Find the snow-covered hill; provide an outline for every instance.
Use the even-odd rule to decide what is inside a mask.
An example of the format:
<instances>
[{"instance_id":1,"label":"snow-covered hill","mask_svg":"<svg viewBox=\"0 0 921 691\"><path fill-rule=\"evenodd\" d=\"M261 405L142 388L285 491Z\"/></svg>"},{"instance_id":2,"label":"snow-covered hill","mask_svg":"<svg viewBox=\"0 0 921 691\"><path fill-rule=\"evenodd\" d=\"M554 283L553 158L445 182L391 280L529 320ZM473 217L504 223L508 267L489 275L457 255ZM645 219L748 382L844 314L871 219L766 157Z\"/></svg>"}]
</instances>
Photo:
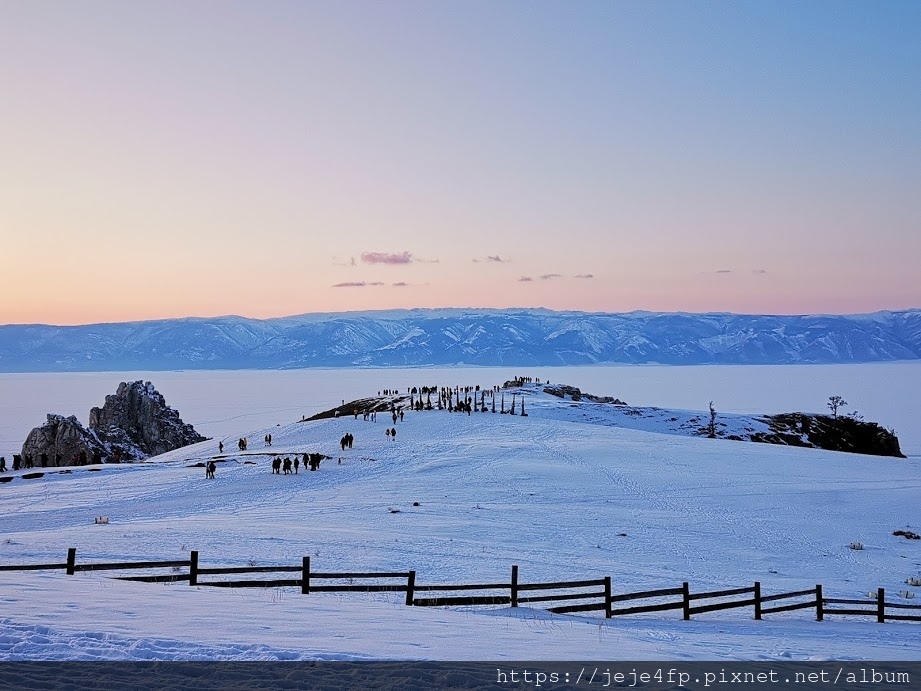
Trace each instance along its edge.
<instances>
[{"instance_id":1,"label":"snow-covered hill","mask_svg":"<svg viewBox=\"0 0 921 691\"><path fill-rule=\"evenodd\" d=\"M305 315L265 320L230 317L77 326L15 325L0 326L0 371L89 371L191 369L261 369L315 367L466 365L552 366L604 363L743 364L838 363L921 359L921 310L856 315L770 316L761 315L658 313L641 312L614 314L518 309L501 310L443 309Z\"/></svg>"},{"instance_id":2,"label":"snow-covered hill","mask_svg":"<svg viewBox=\"0 0 921 691\"><path fill-rule=\"evenodd\" d=\"M199 549L203 565L296 564L308 554L315 570L417 570L417 583L502 582L516 563L525 582L612 576L615 593L676 586L687 580L695 591L761 583L766 594L824 585L827 597L858 598L881 586L895 599L909 577L921 577L921 544L891 534L919 524L920 462L629 429L592 411L599 405L528 392L526 417L487 413L409 412L392 440L383 430L394 425L382 415L374 422L348 416L247 431L249 450L236 453L236 434L226 438L215 480L206 480L200 463L217 455L217 438L132 465L69 469L0 485L4 517L0 563L61 562L68 547L77 547L79 560L180 559ZM747 609L699 615L689 624L670 612L605 620L597 615L552 615L535 608L408 609L389 594L301 595L295 589L222 591L178 585L119 583L93 572L71 576L21 573L1 575L0 658L261 659L918 659L916 624L879 625L869 619L812 622L807 611L778 614L756 623ZM292 455L318 451L330 457L317 471L288 476L270 473L271 454ZM355 436L354 448L342 451L338 442L347 431ZM109 517L108 525L93 525L96 515ZM268 432L275 438L271 449L261 441Z\"/></svg>"}]
</instances>

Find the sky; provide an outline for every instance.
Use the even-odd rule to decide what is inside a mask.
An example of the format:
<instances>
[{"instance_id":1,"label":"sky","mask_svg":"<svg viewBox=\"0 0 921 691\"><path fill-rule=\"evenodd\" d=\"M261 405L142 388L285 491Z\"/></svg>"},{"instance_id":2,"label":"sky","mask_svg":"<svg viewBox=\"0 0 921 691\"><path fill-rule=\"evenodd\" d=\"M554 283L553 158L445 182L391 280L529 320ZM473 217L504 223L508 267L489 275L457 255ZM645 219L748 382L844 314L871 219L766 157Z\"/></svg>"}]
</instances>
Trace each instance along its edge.
<instances>
[{"instance_id":1,"label":"sky","mask_svg":"<svg viewBox=\"0 0 921 691\"><path fill-rule=\"evenodd\" d=\"M921 5L911 2L712 3L546 2L195 2L122 3L101 1L2 3L0 11L0 323L80 323L231 314L265 317L314 312L415 307L540 307L594 311L727 311L753 313L849 313L921 307L921 170Z\"/></svg>"}]
</instances>

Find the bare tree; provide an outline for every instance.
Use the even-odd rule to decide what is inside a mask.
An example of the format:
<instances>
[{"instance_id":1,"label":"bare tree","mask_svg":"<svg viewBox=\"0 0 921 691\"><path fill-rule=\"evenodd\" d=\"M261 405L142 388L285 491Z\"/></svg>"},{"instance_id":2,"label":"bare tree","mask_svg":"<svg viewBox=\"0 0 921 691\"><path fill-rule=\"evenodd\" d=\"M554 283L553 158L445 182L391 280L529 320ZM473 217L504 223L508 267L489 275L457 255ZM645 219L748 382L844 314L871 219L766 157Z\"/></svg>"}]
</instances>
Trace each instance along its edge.
<instances>
[{"instance_id":1,"label":"bare tree","mask_svg":"<svg viewBox=\"0 0 921 691\"><path fill-rule=\"evenodd\" d=\"M710 420L707 429L709 438L716 438L716 420L717 414L712 401L710 401L709 408L710 416Z\"/></svg>"},{"instance_id":2,"label":"bare tree","mask_svg":"<svg viewBox=\"0 0 921 691\"><path fill-rule=\"evenodd\" d=\"M839 409L844 407L848 405L847 401L843 397L839 395L833 395L829 397L827 405L832 412L834 419L837 419L837 413Z\"/></svg>"}]
</instances>

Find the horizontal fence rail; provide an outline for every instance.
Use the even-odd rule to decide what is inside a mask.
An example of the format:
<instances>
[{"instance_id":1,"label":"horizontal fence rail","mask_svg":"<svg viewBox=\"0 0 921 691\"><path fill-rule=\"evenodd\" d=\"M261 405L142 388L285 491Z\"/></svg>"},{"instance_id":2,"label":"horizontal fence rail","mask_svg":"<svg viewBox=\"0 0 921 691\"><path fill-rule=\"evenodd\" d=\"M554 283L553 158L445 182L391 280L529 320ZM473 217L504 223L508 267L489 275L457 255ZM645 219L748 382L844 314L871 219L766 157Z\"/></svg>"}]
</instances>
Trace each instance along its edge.
<instances>
[{"instance_id":1,"label":"horizontal fence rail","mask_svg":"<svg viewBox=\"0 0 921 691\"><path fill-rule=\"evenodd\" d=\"M694 615L723 610L754 607L754 619L761 620L763 615L813 609L818 622L828 616L875 617L878 622L894 621L921 622L921 605L886 601L885 589L878 588L875 597L843 598L824 597L822 585L798 591L763 595L760 581L745 587L692 593L688 582L677 587L613 594L611 577L540 583L519 583L518 565L512 565L510 581L473 584L416 584L416 571L389 571L319 572L311 570L310 557L303 557L300 565L258 565L215 567L199 567L199 551L191 551L188 559L76 563L76 548L69 548L64 563L0 565L0 572L55 570L74 576L77 572L170 569L169 573L117 576L119 580L153 583L187 582L192 586L239 588L299 587L302 593L366 593L381 592L404 593L407 606L517 606L521 604L558 603L546 609L557 614L603 611L606 618L679 610L686 621ZM262 574L297 574L296 577L200 581L199 576ZM646 604L633 604L645 600L661 600ZM417 597L417 593L432 593L430 597Z\"/></svg>"}]
</instances>

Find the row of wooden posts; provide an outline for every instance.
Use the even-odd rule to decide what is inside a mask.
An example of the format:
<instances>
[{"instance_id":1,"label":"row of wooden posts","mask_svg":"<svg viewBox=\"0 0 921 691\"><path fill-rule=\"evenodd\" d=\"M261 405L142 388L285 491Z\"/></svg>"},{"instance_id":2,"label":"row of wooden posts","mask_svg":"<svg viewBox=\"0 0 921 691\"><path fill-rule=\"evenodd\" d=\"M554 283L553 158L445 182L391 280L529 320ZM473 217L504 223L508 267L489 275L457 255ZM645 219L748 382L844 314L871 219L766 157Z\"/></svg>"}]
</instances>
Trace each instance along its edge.
<instances>
[{"instance_id":1,"label":"row of wooden posts","mask_svg":"<svg viewBox=\"0 0 921 691\"><path fill-rule=\"evenodd\" d=\"M97 563L76 563L76 548L70 548L64 564L0 565L0 571L47 570L65 570L68 575L88 571L147 569L188 569L188 574L178 573L118 577L122 580L149 582L187 581L193 586L234 587L300 587L302 594L321 592L404 592L407 606L456 606L505 605L516 607L522 604L593 600L587 603L550 606L548 610L559 614L595 611L603 611L606 617L681 609L685 620L696 614L727 609L753 607L755 620L762 620L762 615L814 608L818 622L828 615L874 616L880 624L887 621L921 621L921 605L886 602L884 588L879 588L875 596L864 599L825 598L821 584L809 589L763 596L760 581L745 587L691 594L688 582L679 587L612 595L611 576L598 579L541 583L520 583L518 565L512 565L510 582L454 585L421 585L416 583L416 572L312 572L310 556L303 557L300 565L283 566L200 567L198 551L192 551L188 560ZM260 580L202 581L201 576L253 573L298 573L296 578ZM499 595L458 595L431 597L417 597L417 593L480 591L509 591ZM341 583L322 585L317 581L344 580L378 581L396 579L406 583ZM632 601L677 597L681 599L663 603L624 606ZM691 604L698 601L739 597L743 598L707 604ZM544 591L584 589L592 590L576 592L548 593ZM795 600L786 604L773 604L783 600Z\"/></svg>"}]
</instances>

